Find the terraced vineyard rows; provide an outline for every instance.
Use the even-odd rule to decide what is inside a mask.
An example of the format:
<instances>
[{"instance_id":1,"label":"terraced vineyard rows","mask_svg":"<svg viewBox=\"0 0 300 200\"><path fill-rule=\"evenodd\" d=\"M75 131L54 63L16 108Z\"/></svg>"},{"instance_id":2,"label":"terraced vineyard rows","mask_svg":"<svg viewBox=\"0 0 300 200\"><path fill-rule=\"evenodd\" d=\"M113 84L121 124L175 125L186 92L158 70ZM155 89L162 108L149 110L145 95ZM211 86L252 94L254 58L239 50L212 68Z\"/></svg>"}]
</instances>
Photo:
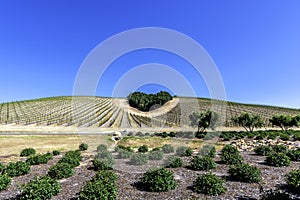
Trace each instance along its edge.
<instances>
[{"instance_id":1,"label":"terraced vineyard rows","mask_svg":"<svg viewBox=\"0 0 300 200\"><path fill-rule=\"evenodd\" d=\"M300 110L294 109L257 105L241 104L232 102L212 101L210 99L198 98L178 98L177 102L170 106L164 106L156 111L148 113L140 112L130 108L124 99L119 99L100 97L55 97L24 101L5 103L0 104L0 124L30 125L57 126L97 127L128 128L153 127L169 127L190 126L189 115L196 110L202 112L208 109L216 111L221 117L222 122L227 126L232 126L231 118L245 112L252 114L259 114L268 127L269 119L276 114L296 115L300 114Z\"/></svg>"}]
</instances>

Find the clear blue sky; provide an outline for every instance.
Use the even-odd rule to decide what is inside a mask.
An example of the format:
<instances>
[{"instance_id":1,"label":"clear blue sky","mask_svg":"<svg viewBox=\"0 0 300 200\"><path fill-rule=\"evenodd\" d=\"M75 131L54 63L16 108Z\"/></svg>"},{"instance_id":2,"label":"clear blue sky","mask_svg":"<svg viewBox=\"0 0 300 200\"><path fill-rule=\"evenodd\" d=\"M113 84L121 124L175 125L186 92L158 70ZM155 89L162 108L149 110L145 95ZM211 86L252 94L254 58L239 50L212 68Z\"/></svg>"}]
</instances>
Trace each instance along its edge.
<instances>
[{"instance_id":1,"label":"clear blue sky","mask_svg":"<svg viewBox=\"0 0 300 200\"><path fill-rule=\"evenodd\" d=\"M173 0L154 0L150 1L136 0L119 1L111 0L92 1L40 0L32 1L28 0L22 1L0 0L0 7L0 102L12 101L42 97L66 95L72 95L74 81L78 70L81 64L90 51L102 41L115 34L130 29L142 27L162 27L172 29L186 34L202 45L210 55L219 69L223 79L227 96L227 100L239 102L264 104L300 108L300 0L243 0L228 0L224 1L204 0L185 1ZM105 86L97 91L97 95L108 96L116 82L122 75L135 66L150 62L161 63L180 68L180 72L190 79L197 92L197 96L210 97L203 80L193 80L192 71L188 63L174 55L159 50L146 50L133 52L116 60L108 70L103 82ZM144 91L151 91L153 87L145 86Z\"/></svg>"}]
</instances>

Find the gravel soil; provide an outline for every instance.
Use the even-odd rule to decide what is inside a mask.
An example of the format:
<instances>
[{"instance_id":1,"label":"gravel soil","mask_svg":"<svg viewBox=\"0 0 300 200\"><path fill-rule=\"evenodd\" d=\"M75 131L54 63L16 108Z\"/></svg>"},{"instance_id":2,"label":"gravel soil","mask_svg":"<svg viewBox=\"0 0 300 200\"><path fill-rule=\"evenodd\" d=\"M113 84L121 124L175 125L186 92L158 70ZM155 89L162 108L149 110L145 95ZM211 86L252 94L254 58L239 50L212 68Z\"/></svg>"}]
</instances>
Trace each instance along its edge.
<instances>
[{"instance_id":1,"label":"gravel soil","mask_svg":"<svg viewBox=\"0 0 300 200\"><path fill-rule=\"evenodd\" d=\"M244 183L232 181L229 178L227 173L229 166L220 163L219 155L214 159L217 163L217 168L211 171L215 174L226 179L224 186L228 189L225 193L221 195L213 197L195 193L190 189L198 174L208 173L203 171L195 171L185 168L191 158L183 158L185 166L180 168L170 170L174 172L176 179L178 179L178 187L174 190L167 192L158 193L143 191L140 186L139 181L145 171L151 167L161 165L162 161L149 161L149 164L141 166L128 165L128 160L121 159L115 160L115 172L119 177L117 182L118 190L118 199L146 200L159 199L232 199L260 199L260 190L262 189L266 190L273 189L284 186L285 182L285 174L295 169L300 169L300 162L291 162L290 167L272 167L264 164L265 157L261 156L257 156L252 152L241 152L245 162L251 165L257 166L262 172L262 181L259 183ZM71 177L59 181L62 185L62 191L56 196L51 199L54 200L78 199L78 193L87 181L91 179L96 174L91 167L91 163L92 155L85 153L81 165L75 168L75 174ZM33 177L46 175L49 167L55 164L62 156L55 156L53 160L49 161L47 164L43 164L31 167L31 171L29 174L22 176L13 178L12 184L4 191L0 192L0 199L6 200L11 199L16 199L21 193L20 185L26 183L35 178ZM300 198L300 196L294 195L294 197Z\"/></svg>"}]
</instances>

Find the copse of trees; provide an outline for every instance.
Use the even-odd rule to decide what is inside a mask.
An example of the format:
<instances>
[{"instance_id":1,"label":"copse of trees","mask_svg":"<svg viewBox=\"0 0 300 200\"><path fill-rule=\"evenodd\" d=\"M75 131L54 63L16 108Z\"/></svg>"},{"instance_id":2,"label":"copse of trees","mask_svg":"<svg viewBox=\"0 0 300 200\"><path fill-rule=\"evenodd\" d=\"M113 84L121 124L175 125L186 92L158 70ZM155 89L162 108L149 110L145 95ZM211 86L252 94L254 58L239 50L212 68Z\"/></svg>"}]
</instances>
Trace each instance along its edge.
<instances>
[{"instance_id":1,"label":"copse of trees","mask_svg":"<svg viewBox=\"0 0 300 200\"><path fill-rule=\"evenodd\" d=\"M236 116L231 119L234 124L241 126L248 132L253 132L254 130L254 128L259 128L263 126L264 124L260 116L254 114L252 115L248 113L242 113L240 116Z\"/></svg>"},{"instance_id":2,"label":"copse of trees","mask_svg":"<svg viewBox=\"0 0 300 200\"><path fill-rule=\"evenodd\" d=\"M300 115L295 116L293 117L286 115L275 115L268 121L274 125L280 127L283 131L287 131L290 128L294 126L295 126L299 127L300 123Z\"/></svg>"},{"instance_id":3,"label":"copse of trees","mask_svg":"<svg viewBox=\"0 0 300 200\"><path fill-rule=\"evenodd\" d=\"M207 111L203 113L197 112L193 112L189 117L191 121L191 126L196 127L198 128L197 132L200 133L204 133L206 129L210 127L210 128L214 130L218 124L219 120L219 116L216 112L208 110Z\"/></svg>"},{"instance_id":4,"label":"copse of trees","mask_svg":"<svg viewBox=\"0 0 300 200\"><path fill-rule=\"evenodd\" d=\"M129 105L141 111L149 111L151 107L153 109L154 109L165 104L165 103L169 101L173 98L169 93L164 91L160 91L159 93L155 94L148 94L141 92L135 92L128 95L130 96L127 97Z\"/></svg>"}]
</instances>

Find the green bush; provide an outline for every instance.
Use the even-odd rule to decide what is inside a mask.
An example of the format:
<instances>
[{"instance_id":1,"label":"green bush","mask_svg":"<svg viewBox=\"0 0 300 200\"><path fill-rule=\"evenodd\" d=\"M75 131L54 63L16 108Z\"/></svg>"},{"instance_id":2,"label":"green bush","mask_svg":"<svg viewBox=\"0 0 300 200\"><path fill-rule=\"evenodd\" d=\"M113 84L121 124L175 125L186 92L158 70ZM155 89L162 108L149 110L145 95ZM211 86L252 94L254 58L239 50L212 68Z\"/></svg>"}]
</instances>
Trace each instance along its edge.
<instances>
[{"instance_id":1,"label":"green bush","mask_svg":"<svg viewBox=\"0 0 300 200\"><path fill-rule=\"evenodd\" d=\"M204 156L208 156L212 158L214 158L216 155L216 148L213 146L209 145L205 145L200 149L199 154L199 155Z\"/></svg>"},{"instance_id":2,"label":"green bush","mask_svg":"<svg viewBox=\"0 0 300 200\"><path fill-rule=\"evenodd\" d=\"M107 151L108 149L107 145L101 144L97 146L97 151Z\"/></svg>"},{"instance_id":3,"label":"green bush","mask_svg":"<svg viewBox=\"0 0 300 200\"><path fill-rule=\"evenodd\" d=\"M126 147L122 145L118 145L116 149L116 151L121 150L119 149L125 150L130 152L134 152L135 151L131 148L133 147L127 146L129 147Z\"/></svg>"},{"instance_id":4,"label":"green bush","mask_svg":"<svg viewBox=\"0 0 300 200\"><path fill-rule=\"evenodd\" d=\"M211 173L207 174L199 175L196 179L193 184L193 191L199 193L210 195L218 195L224 193L226 190L227 189L223 187L223 183L224 181L220 178L219 178L215 175Z\"/></svg>"},{"instance_id":5,"label":"green bush","mask_svg":"<svg viewBox=\"0 0 300 200\"><path fill-rule=\"evenodd\" d=\"M195 156L190 162L189 167L190 169L197 170L210 170L216 168L216 164L212 159L211 157L206 156L202 157L198 156Z\"/></svg>"},{"instance_id":6,"label":"green bush","mask_svg":"<svg viewBox=\"0 0 300 200\"><path fill-rule=\"evenodd\" d=\"M190 147L186 147L182 146L183 147L178 147L176 150L176 155L182 157L188 157L192 155L192 153L193 153L191 148Z\"/></svg>"},{"instance_id":7,"label":"green bush","mask_svg":"<svg viewBox=\"0 0 300 200\"><path fill-rule=\"evenodd\" d=\"M286 133L281 133L280 135L280 139L284 141L288 141L290 139L290 135Z\"/></svg>"},{"instance_id":8,"label":"green bush","mask_svg":"<svg viewBox=\"0 0 300 200\"><path fill-rule=\"evenodd\" d=\"M241 164L239 165L231 166L228 172L232 180L250 183L256 183L261 181L261 172L257 167L248 165L249 164Z\"/></svg>"},{"instance_id":9,"label":"green bush","mask_svg":"<svg viewBox=\"0 0 300 200\"><path fill-rule=\"evenodd\" d=\"M290 165L290 158L286 155L283 153L276 153L269 155L266 159L266 164L268 165L277 167L288 166Z\"/></svg>"},{"instance_id":10,"label":"green bush","mask_svg":"<svg viewBox=\"0 0 300 200\"><path fill-rule=\"evenodd\" d=\"M263 195L261 199L262 200L293 200L288 193L278 191L268 190L270 191L266 191Z\"/></svg>"},{"instance_id":11,"label":"green bush","mask_svg":"<svg viewBox=\"0 0 300 200\"><path fill-rule=\"evenodd\" d=\"M28 158L28 159L25 161L31 165L35 165L44 164L48 162L49 160L53 159L53 155L50 153L45 153L47 154L38 155L34 155Z\"/></svg>"},{"instance_id":12,"label":"green bush","mask_svg":"<svg viewBox=\"0 0 300 200\"><path fill-rule=\"evenodd\" d=\"M160 147L156 147L152 149L151 152L157 151L161 151L163 149Z\"/></svg>"},{"instance_id":13,"label":"green bush","mask_svg":"<svg viewBox=\"0 0 300 200\"><path fill-rule=\"evenodd\" d=\"M100 159L95 159L91 162L93 162L93 166L95 170L99 171L100 170L109 170L113 168L114 162L112 159L108 158L102 158Z\"/></svg>"},{"instance_id":14,"label":"green bush","mask_svg":"<svg viewBox=\"0 0 300 200\"><path fill-rule=\"evenodd\" d=\"M48 173L48 174L51 178L58 179L62 179L67 178L73 175L74 173L74 169L69 164L65 163L57 163L57 164L50 167Z\"/></svg>"},{"instance_id":15,"label":"green bush","mask_svg":"<svg viewBox=\"0 0 300 200\"><path fill-rule=\"evenodd\" d=\"M2 174L2 176L0 173L0 192L4 190L9 186L11 182L11 178L6 174Z\"/></svg>"},{"instance_id":16,"label":"green bush","mask_svg":"<svg viewBox=\"0 0 300 200\"><path fill-rule=\"evenodd\" d=\"M240 164L242 163L243 159L240 154L237 148L230 145L225 145L221 151L221 159L222 163L231 165Z\"/></svg>"},{"instance_id":17,"label":"green bush","mask_svg":"<svg viewBox=\"0 0 300 200\"><path fill-rule=\"evenodd\" d=\"M52 152L53 156L56 156L61 154L61 152L57 150L53 150Z\"/></svg>"},{"instance_id":18,"label":"green bush","mask_svg":"<svg viewBox=\"0 0 300 200\"><path fill-rule=\"evenodd\" d=\"M5 167L1 162L0 165L0 174L2 174L3 170L4 172Z\"/></svg>"},{"instance_id":19,"label":"green bush","mask_svg":"<svg viewBox=\"0 0 300 200\"><path fill-rule=\"evenodd\" d=\"M173 153L174 151L174 150L173 146L169 144L166 144L162 146L162 149L163 153L167 153L165 154L169 153Z\"/></svg>"},{"instance_id":20,"label":"green bush","mask_svg":"<svg viewBox=\"0 0 300 200\"><path fill-rule=\"evenodd\" d=\"M293 161L300 161L300 149L295 149L297 150L289 150L286 155Z\"/></svg>"},{"instance_id":21,"label":"green bush","mask_svg":"<svg viewBox=\"0 0 300 200\"><path fill-rule=\"evenodd\" d=\"M31 148L26 148L22 150L20 154L21 157L25 157L33 155L35 155L36 152L35 149Z\"/></svg>"},{"instance_id":22,"label":"green bush","mask_svg":"<svg viewBox=\"0 0 300 200\"><path fill-rule=\"evenodd\" d=\"M142 183L145 189L152 192L160 192L169 191L175 189L177 186L177 184L174 178L174 176L173 172L170 171L163 168L161 169L151 169L149 170L145 173L144 174L141 180Z\"/></svg>"},{"instance_id":23,"label":"green bush","mask_svg":"<svg viewBox=\"0 0 300 200\"><path fill-rule=\"evenodd\" d=\"M272 148L274 152L278 153L282 153L286 154L288 150L287 146L283 145L273 145Z\"/></svg>"},{"instance_id":24,"label":"green bush","mask_svg":"<svg viewBox=\"0 0 300 200\"><path fill-rule=\"evenodd\" d=\"M59 164L64 163L68 164L69 165L73 168L78 166L80 165L80 161L77 159L73 157L69 156L65 156L58 161Z\"/></svg>"},{"instance_id":25,"label":"green bush","mask_svg":"<svg viewBox=\"0 0 300 200\"><path fill-rule=\"evenodd\" d=\"M64 157L70 157L79 161L81 161L82 157L81 152L78 150L74 150L76 151L68 151L65 155Z\"/></svg>"},{"instance_id":26,"label":"green bush","mask_svg":"<svg viewBox=\"0 0 300 200\"><path fill-rule=\"evenodd\" d=\"M18 161L16 162L12 162L8 164L4 171L8 176L13 177L24 175L28 173L29 173L30 169L30 165L27 163L22 161Z\"/></svg>"},{"instance_id":27,"label":"green bush","mask_svg":"<svg viewBox=\"0 0 300 200\"><path fill-rule=\"evenodd\" d=\"M183 166L183 160L180 158L172 155L168 157L167 158L165 162L166 169L167 168L178 168Z\"/></svg>"},{"instance_id":28,"label":"green bush","mask_svg":"<svg viewBox=\"0 0 300 200\"><path fill-rule=\"evenodd\" d=\"M163 158L163 152L159 150L155 151L151 151L148 155L149 160L162 160Z\"/></svg>"},{"instance_id":29,"label":"green bush","mask_svg":"<svg viewBox=\"0 0 300 200\"><path fill-rule=\"evenodd\" d=\"M80 151L84 151L88 149L88 144L84 143L83 143L79 145L79 149Z\"/></svg>"},{"instance_id":30,"label":"green bush","mask_svg":"<svg viewBox=\"0 0 300 200\"><path fill-rule=\"evenodd\" d=\"M54 196L58 194L61 190L61 184L55 180L47 176L43 177L38 179L37 178L31 181L27 184L23 186L22 191L22 193L20 199L23 200L44 200L49 199Z\"/></svg>"},{"instance_id":31,"label":"green bush","mask_svg":"<svg viewBox=\"0 0 300 200\"><path fill-rule=\"evenodd\" d=\"M147 145L143 145L138 148L138 152L144 153L148 152L148 146Z\"/></svg>"},{"instance_id":32,"label":"green bush","mask_svg":"<svg viewBox=\"0 0 300 200\"><path fill-rule=\"evenodd\" d=\"M126 150L120 149L118 150L118 154L117 158L120 159L126 159L131 157L133 153L133 152L128 151Z\"/></svg>"},{"instance_id":33,"label":"green bush","mask_svg":"<svg viewBox=\"0 0 300 200\"><path fill-rule=\"evenodd\" d=\"M296 170L294 170L287 174L286 176L286 180L288 188L293 192L296 193L300 194L300 169Z\"/></svg>"},{"instance_id":34,"label":"green bush","mask_svg":"<svg viewBox=\"0 0 300 200\"><path fill-rule=\"evenodd\" d=\"M113 171L109 170L100 170L102 171L98 171L93 178L92 181L97 181L110 182L115 183L117 181L118 177Z\"/></svg>"},{"instance_id":35,"label":"green bush","mask_svg":"<svg viewBox=\"0 0 300 200\"><path fill-rule=\"evenodd\" d=\"M257 155L264 156L270 155L273 151L272 147L270 146L266 146L262 145L264 146L257 146L254 150L254 151Z\"/></svg>"},{"instance_id":36,"label":"green bush","mask_svg":"<svg viewBox=\"0 0 300 200\"><path fill-rule=\"evenodd\" d=\"M129 163L133 165L142 165L147 163L148 161L148 155L140 153L136 153L138 154L133 154L131 158Z\"/></svg>"}]
</instances>

